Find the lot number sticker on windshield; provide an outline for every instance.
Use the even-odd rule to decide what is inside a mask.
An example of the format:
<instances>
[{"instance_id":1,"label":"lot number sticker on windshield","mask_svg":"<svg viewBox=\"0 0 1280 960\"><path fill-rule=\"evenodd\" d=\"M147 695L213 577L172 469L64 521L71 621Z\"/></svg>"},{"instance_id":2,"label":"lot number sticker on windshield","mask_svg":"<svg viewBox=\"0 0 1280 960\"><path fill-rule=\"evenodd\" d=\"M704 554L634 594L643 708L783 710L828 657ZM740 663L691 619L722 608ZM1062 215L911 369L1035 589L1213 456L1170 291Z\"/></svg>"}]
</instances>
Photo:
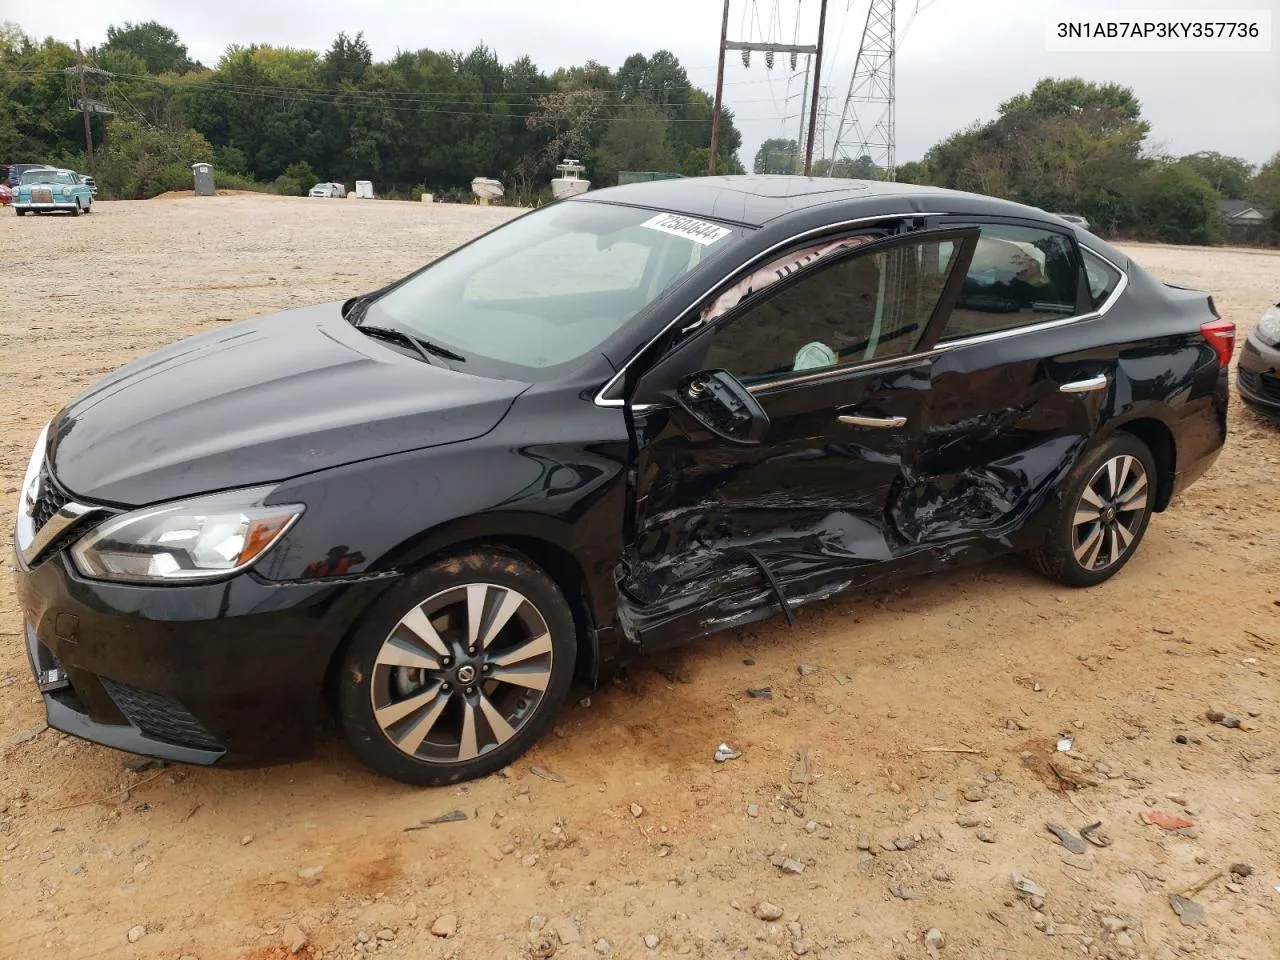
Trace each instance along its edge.
<instances>
[{"instance_id":1,"label":"lot number sticker on windshield","mask_svg":"<svg viewBox=\"0 0 1280 960\"><path fill-rule=\"evenodd\" d=\"M690 217L673 214L660 214L644 222L641 226L688 239L703 245L709 245L732 233L730 229Z\"/></svg>"}]
</instances>

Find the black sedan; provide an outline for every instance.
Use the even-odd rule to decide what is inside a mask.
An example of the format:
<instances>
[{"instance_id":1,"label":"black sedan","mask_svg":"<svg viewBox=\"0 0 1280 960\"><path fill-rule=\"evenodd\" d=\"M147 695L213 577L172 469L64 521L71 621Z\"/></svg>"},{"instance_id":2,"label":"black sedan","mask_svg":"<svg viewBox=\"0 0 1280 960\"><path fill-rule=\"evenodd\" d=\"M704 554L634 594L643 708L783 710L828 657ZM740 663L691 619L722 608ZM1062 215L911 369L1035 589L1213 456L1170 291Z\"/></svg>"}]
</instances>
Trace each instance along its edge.
<instances>
[{"instance_id":1,"label":"black sedan","mask_svg":"<svg viewBox=\"0 0 1280 960\"><path fill-rule=\"evenodd\" d=\"M1237 389L1246 406L1275 422L1280 423L1280 302L1267 309L1249 334L1241 351L1237 373Z\"/></svg>"},{"instance_id":2,"label":"black sedan","mask_svg":"<svg viewBox=\"0 0 1280 960\"><path fill-rule=\"evenodd\" d=\"M576 675L593 684L632 657L798 608L846 590L1020 551L1044 575L1077 587L1105 582L1134 556L1151 517L1211 465L1224 443L1234 329L1205 293L1165 285L1102 240L1047 212L979 196L897 184L780 177L730 177L653 182L591 192L521 216L389 286L362 296L240 323L175 343L110 375L70 402L41 433L20 491L16 577L31 663L53 727L117 748L191 763L251 764L306 756L325 710L333 710L360 758L395 779L429 785L474 778L513 761L546 730Z\"/></svg>"}]
</instances>

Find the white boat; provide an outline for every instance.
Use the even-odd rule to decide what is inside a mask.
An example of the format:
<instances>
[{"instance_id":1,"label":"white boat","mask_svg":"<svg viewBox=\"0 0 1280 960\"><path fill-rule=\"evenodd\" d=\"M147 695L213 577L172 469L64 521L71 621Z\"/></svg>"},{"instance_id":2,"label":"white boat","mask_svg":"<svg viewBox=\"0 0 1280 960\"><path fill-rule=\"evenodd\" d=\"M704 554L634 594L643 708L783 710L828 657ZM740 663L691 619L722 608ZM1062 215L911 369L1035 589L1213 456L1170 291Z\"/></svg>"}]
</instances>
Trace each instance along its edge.
<instances>
[{"instance_id":1,"label":"white boat","mask_svg":"<svg viewBox=\"0 0 1280 960\"><path fill-rule=\"evenodd\" d=\"M490 200L499 198L503 196L503 187L500 181L491 178L475 177L471 184L473 194L480 199L482 203L486 203Z\"/></svg>"},{"instance_id":2,"label":"white boat","mask_svg":"<svg viewBox=\"0 0 1280 960\"><path fill-rule=\"evenodd\" d=\"M560 176L551 180L553 195L556 200L586 192L590 186L590 180L580 179L579 174L585 171L585 167L575 160L566 158L562 163L557 165L556 169L560 172Z\"/></svg>"}]
</instances>

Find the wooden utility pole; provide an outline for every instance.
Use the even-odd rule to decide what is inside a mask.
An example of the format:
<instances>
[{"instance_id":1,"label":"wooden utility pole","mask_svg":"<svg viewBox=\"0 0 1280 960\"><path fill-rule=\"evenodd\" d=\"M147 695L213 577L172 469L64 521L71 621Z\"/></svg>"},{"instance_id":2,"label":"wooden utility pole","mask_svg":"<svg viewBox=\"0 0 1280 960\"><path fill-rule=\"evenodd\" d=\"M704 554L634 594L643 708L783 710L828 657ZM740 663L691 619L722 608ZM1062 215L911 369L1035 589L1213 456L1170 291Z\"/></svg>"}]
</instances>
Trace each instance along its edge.
<instances>
[{"instance_id":1,"label":"wooden utility pole","mask_svg":"<svg viewBox=\"0 0 1280 960\"><path fill-rule=\"evenodd\" d=\"M821 0L817 42L817 50L814 61L813 82L813 92L809 118L809 125L805 149L804 176L811 176L812 170L812 158L814 150L823 50L827 5L827 0Z\"/></svg>"},{"instance_id":2,"label":"wooden utility pole","mask_svg":"<svg viewBox=\"0 0 1280 960\"><path fill-rule=\"evenodd\" d=\"M89 102L87 96L85 77L85 67L80 42L77 38L75 42L78 66L80 101L84 130L90 176L96 181L96 175L90 117Z\"/></svg>"},{"instance_id":3,"label":"wooden utility pole","mask_svg":"<svg viewBox=\"0 0 1280 960\"><path fill-rule=\"evenodd\" d=\"M718 148L720 115L722 107L723 88L727 35L730 7L730 0L725 0L724 5L719 48L718 66L710 144L710 154L708 166L708 175L715 176Z\"/></svg>"}]
</instances>

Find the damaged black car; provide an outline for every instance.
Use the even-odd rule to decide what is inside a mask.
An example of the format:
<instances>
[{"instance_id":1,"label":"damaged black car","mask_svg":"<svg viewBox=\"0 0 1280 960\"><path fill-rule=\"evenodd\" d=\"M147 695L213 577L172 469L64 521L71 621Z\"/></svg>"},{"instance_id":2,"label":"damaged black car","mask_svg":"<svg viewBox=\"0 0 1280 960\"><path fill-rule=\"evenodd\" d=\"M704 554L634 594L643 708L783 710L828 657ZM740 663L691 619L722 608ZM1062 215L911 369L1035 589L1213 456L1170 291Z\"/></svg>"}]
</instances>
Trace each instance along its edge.
<instances>
[{"instance_id":1,"label":"damaged black car","mask_svg":"<svg viewBox=\"0 0 1280 960\"><path fill-rule=\"evenodd\" d=\"M250 320L177 342L112 373L68 403L41 432L19 494L16 577L31 665L52 727L119 749L195 764L246 765L305 757L330 711L363 762L402 782L436 785L481 776L515 760L546 730L575 677L594 684L627 659L770 616L794 617L799 607L844 591L1016 552L1055 581L1085 587L1115 576L1137 551L1151 517L1212 464L1224 442L1234 328L1206 293L1164 285L1102 239L1050 213L981 196L902 184L781 177L723 177L651 182L589 192L517 217L391 285L359 297Z\"/></svg>"}]
</instances>

